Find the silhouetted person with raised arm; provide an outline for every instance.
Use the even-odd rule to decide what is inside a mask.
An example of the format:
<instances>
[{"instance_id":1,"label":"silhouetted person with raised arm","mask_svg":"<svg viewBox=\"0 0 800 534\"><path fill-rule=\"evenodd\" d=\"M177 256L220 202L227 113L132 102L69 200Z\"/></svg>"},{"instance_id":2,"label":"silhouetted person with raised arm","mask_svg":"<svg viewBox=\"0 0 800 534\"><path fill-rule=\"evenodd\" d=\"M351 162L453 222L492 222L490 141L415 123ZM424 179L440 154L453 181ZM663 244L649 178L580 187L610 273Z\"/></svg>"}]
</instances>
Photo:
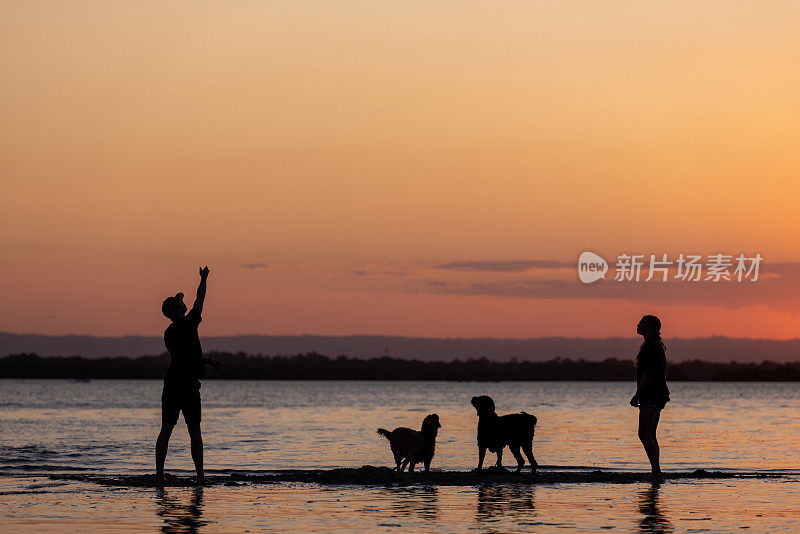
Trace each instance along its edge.
<instances>
[{"instance_id":1,"label":"silhouetted person with raised arm","mask_svg":"<svg viewBox=\"0 0 800 534\"><path fill-rule=\"evenodd\" d=\"M196 470L198 483L202 483L204 478L203 463L203 444L200 426L201 418L200 389L201 385L199 379L205 375L205 364L209 364L216 369L220 366L219 361L203 357L198 334L198 325L202 321L201 314L203 307L209 270L207 266L200 269L200 282L192 309L188 312L181 293L166 298L161 305L163 314L172 321L165 331L164 338L166 347L171 356L171 362L165 376L162 397L162 427L156 443L156 474L158 483L164 483L164 465L171 433L182 411L189 432L191 443L191 454Z\"/></svg>"},{"instance_id":2,"label":"silhouetted person with raised arm","mask_svg":"<svg viewBox=\"0 0 800 534\"><path fill-rule=\"evenodd\" d=\"M635 361L637 376L637 388L636 392L630 401L631 405L640 409L638 435L643 445L651 465L653 480L658 481L663 478L660 467L660 451L656 436L656 432L660 417L660 413L670 399L669 392L666 382L666 366L665 347L661 340L661 321L654 315L644 315L637 325L637 333L643 336L644 340L640 348Z\"/></svg>"}]
</instances>

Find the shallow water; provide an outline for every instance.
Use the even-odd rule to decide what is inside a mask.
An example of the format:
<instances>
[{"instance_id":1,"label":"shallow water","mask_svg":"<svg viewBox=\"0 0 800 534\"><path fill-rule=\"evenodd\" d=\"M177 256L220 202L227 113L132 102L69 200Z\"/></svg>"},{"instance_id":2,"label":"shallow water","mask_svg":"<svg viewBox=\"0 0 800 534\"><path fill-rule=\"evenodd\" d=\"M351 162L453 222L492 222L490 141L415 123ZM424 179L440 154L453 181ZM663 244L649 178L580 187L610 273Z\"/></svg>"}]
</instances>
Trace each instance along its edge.
<instances>
[{"instance_id":1,"label":"shallow water","mask_svg":"<svg viewBox=\"0 0 800 534\"><path fill-rule=\"evenodd\" d=\"M539 417L533 451L540 464L644 471L649 466L636 436L638 411L627 404L634 388L628 383L332 382L206 381L203 386L203 425L207 468L248 470L349 467L392 464L388 442L374 431L379 427L409 426L417 429L426 413L437 412L442 422L433 467L451 470L468 470L476 465L475 414L469 402L472 395L487 394L493 396L500 414L523 409ZM160 381L22 381L0 380L0 469L87 469L120 473L144 473L152 470L153 443L160 427ZM797 467L800 426L800 383L671 383L673 400L663 412L659 432L664 469L790 470ZM181 421L172 437L167 467L178 472L191 469L187 434ZM513 457L506 451L505 464L513 464Z\"/></svg>"},{"instance_id":2,"label":"shallow water","mask_svg":"<svg viewBox=\"0 0 800 534\"><path fill-rule=\"evenodd\" d=\"M334 487L292 483L241 487L179 488L110 488L88 484L55 482L45 478L0 478L0 522L4 532L116 531L210 532L502 532L599 531L668 533L677 532L797 532L800 527L800 481L709 481L686 483L670 482L659 487L646 484L503 485L474 487L432 486L394 487Z\"/></svg>"},{"instance_id":3,"label":"shallow water","mask_svg":"<svg viewBox=\"0 0 800 534\"><path fill-rule=\"evenodd\" d=\"M664 410L659 433L665 470L783 471L791 475L777 479L670 481L658 487L645 484L510 484L475 486L323 486L297 483L251 484L237 487L177 488L121 488L47 478L46 473L84 470L91 473L152 473L153 444L160 424L159 381L0 381L0 473L0 526L4 532L83 530L197 532L288 531L518 532L572 529L589 531L614 530L625 532L778 531L795 532L800 529L800 479L797 475L800 402L800 383L671 383L673 401ZM475 467L475 414L469 402L472 395L491 394L500 414L525 409L539 418L533 451L543 468L596 468L631 471L648 469L635 433L637 411L627 405L633 387L627 383L302 382L239 382L207 381L203 386L203 422L207 469L261 470L348 467L392 464L388 444L374 432L377 427L418 426L426 413L438 412L442 423L433 468L464 471ZM187 436L180 422L172 439L167 469L178 474L191 473ZM506 465L514 462L506 452Z\"/></svg>"}]
</instances>

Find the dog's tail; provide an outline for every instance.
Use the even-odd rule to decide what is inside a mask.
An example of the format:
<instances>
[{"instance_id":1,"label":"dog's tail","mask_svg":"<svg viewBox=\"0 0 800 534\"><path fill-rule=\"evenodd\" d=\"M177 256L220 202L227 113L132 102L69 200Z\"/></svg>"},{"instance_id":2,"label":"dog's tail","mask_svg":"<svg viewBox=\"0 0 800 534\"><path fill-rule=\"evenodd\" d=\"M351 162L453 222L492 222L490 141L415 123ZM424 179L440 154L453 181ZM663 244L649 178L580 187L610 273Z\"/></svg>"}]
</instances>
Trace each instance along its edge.
<instances>
[{"instance_id":1,"label":"dog's tail","mask_svg":"<svg viewBox=\"0 0 800 534\"><path fill-rule=\"evenodd\" d=\"M528 429L531 435L532 436L533 436L535 429L535 427L538 421L536 417L533 415L523 411L522 410L521 415L525 416L528 421Z\"/></svg>"},{"instance_id":2,"label":"dog's tail","mask_svg":"<svg viewBox=\"0 0 800 534\"><path fill-rule=\"evenodd\" d=\"M379 428L378 427L377 432L379 435L383 435L387 439L391 441L391 432L383 428Z\"/></svg>"}]
</instances>

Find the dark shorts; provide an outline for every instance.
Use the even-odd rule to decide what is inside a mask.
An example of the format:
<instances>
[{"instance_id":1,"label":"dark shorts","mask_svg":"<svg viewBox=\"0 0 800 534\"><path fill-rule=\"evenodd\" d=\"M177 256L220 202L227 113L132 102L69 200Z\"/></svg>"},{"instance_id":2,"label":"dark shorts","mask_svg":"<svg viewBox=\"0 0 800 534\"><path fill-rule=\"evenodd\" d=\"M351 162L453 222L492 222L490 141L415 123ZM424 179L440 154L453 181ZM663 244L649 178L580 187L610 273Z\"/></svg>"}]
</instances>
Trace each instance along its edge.
<instances>
[{"instance_id":1,"label":"dark shorts","mask_svg":"<svg viewBox=\"0 0 800 534\"><path fill-rule=\"evenodd\" d=\"M639 407L640 409L645 408L662 410L665 406L664 404L659 404L651 402L646 402L648 403L640 403Z\"/></svg>"},{"instance_id":2,"label":"dark shorts","mask_svg":"<svg viewBox=\"0 0 800 534\"><path fill-rule=\"evenodd\" d=\"M166 425L173 426L177 424L180 412L183 412L184 420L187 425L199 424L201 421L201 410L200 393L199 388L189 387L178 387L165 384L162 394L162 425Z\"/></svg>"}]
</instances>

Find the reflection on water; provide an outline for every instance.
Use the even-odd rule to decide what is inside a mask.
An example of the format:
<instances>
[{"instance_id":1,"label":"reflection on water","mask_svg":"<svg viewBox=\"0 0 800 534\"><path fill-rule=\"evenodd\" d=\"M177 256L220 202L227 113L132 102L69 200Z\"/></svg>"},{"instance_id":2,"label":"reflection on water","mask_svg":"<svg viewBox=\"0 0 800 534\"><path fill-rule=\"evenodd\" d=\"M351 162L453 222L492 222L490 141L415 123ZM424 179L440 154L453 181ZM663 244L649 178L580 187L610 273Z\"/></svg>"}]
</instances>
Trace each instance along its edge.
<instances>
[{"instance_id":1,"label":"reflection on water","mask_svg":"<svg viewBox=\"0 0 800 534\"><path fill-rule=\"evenodd\" d=\"M389 507L393 516L399 518L411 516L417 516L421 519L428 521L436 521L440 515L439 488L435 486L421 486L415 487L410 487L386 489L391 499Z\"/></svg>"},{"instance_id":2,"label":"reflection on water","mask_svg":"<svg viewBox=\"0 0 800 534\"><path fill-rule=\"evenodd\" d=\"M645 533L653 533L664 534L674 532L673 526L666 515L668 511L659 501L660 484L654 483L648 488L638 493L638 509L642 516L639 521L639 531Z\"/></svg>"},{"instance_id":3,"label":"reflection on water","mask_svg":"<svg viewBox=\"0 0 800 534\"><path fill-rule=\"evenodd\" d=\"M202 526L209 522L201 519L203 512L203 487L199 486L189 491L181 489L156 489L157 515L164 520L160 530L165 533L197 533Z\"/></svg>"},{"instance_id":4,"label":"reflection on water","mask_svg":"<svg viewBox=\"0 0 800 534\"><path fill-rule=\"evenodd\" d=\"M535 517L534 494L533 486L521 485L486 485L478 487L476 514L476 521L495 521L507 514L513 516L515 520L524 521Z\"/></svg>"},{"instance_id":5,"label":"reflection on water","mask_svg":"<svg viewBox=\"0 0 800 534\"><path fill-rule=\"evenodd\" d=\"M153 532L198 532L205 534L240 532L321 532L356 534L387 532L407 534L481 532L513 533L566 531L667 533L688 532L800 532L800 478L772 479L707 480L694 482L668 482L661 486L602 483L519 485L385 487L379 486L335 486L298 483L208 487L195 489L171 487L157 493L151 488L116 489L84 482L56 483L42 479L0 478L0 526L3 533L52 532Z\"/></svg>"}]
</instances>

